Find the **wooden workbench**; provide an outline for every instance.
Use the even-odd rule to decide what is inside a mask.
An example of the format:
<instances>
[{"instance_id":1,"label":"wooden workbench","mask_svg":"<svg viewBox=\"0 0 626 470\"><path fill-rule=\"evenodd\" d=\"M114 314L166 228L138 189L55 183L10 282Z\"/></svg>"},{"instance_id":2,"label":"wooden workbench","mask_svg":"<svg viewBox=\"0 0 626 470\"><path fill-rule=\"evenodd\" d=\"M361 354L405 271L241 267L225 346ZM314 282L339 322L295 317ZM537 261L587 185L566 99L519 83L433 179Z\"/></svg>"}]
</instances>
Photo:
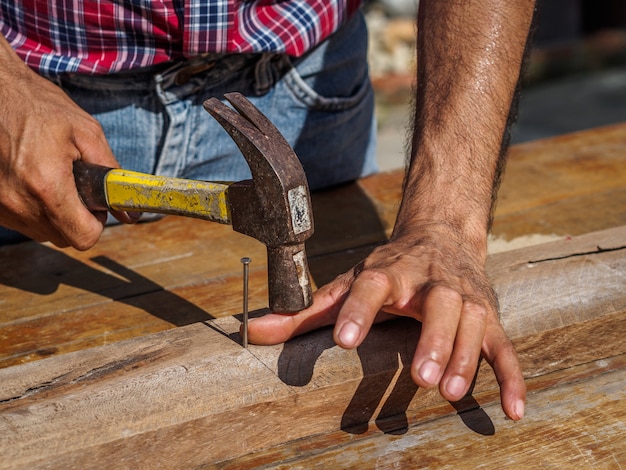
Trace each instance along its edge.
<instances>
[{"instance_id":1,"label":"wooden workbench","mask_svg":"<svg viewBox=\"0 0 626 470\"><path fill-rule=\"evenodd\" d=\"M568 467L619 468L626 465L626 194L626 123L514 147L499 196L488 270L500 299L503 322L519 353L529 390L526 418L517 424L505 419L500 409L497 384L488 366L482 363L472 395L457 403L448 403L434 391L418 390L409 379L407 367L419 334L419 322L404 319L377 326L360 349L346 352L333 345L331 330L323 329L279 346L241 348L238 329L241 306L241 256L251 256L250 307L261 312L266 303L265 247L225 226L172 216L150 224L110 227L95 248L84 253L28 242L0 249L0 468L383 468ZM314 196L316 234L307 246L313 280L320 286L353 265L390 233L400 194L401 173L382 174Z\"/></svg>"}]
</instances>

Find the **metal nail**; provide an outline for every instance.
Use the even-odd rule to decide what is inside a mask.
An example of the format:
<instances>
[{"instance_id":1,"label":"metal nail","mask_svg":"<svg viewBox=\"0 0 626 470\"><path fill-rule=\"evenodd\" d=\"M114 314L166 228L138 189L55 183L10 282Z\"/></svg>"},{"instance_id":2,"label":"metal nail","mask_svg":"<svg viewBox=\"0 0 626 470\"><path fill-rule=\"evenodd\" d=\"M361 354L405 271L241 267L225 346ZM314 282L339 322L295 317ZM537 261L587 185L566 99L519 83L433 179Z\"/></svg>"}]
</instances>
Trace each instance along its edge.
<instances>
[{"instance_id":1,"label":"metal nail","mask_svg":"<svg viewBox=\"0 0 626 470\"><path fill-rule=\"evenodd\" d=\"M248 287L249 269L249 265L251 262L251 258L245 257L240 260L243 265L243 330L242 339L243 347L246 348L248 347Z\"/></svg>"}]
</instances>

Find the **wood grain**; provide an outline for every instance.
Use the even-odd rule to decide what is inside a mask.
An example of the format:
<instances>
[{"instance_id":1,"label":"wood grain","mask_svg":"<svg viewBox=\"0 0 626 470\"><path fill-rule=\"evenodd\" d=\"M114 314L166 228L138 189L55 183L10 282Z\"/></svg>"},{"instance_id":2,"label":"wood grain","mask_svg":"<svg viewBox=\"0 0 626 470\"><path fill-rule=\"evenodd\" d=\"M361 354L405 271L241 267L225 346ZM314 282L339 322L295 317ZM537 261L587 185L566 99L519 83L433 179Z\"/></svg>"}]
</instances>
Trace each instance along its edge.
<instances>
[{"instance_id":1,"label":"wood grain","mask_svg":"<svg viewBox=\"0 0 626 470\"><path fill-rule=\"evenodd\" d=\"M395 433L426 420L456 413L455 407L441 399L436 391L417 390L405 372L419 335L419 324L406 319L380 325L360 349L348 352L333 345L331 332L323 329L280 346L240 348L237 319L224 317L122 342L61 355L0 370L0 453L11 468L83 466L95 462L104 466L136 468L176 468L212 464L304 438L340 431L356 436L368 433L372 427ZM517 308L507 315L534 310L534 318L559 316L555 323L512 322L518 328L516 343L525 372L538 390L607 373L606 358L626 355L622 334L626 323L625 291L615 291L611 308L596 308L591 319L586 311L597 302L604 305L602 282L610 277L605 262L589 262L585 269L599 281L580 286L586 290L575 296L541 288L546 277L556 278L563 286L579 279L580 271L564 253L577 253L576 259L594 259L598 253L583 254L595 238L602 247L624 235L626 228L550 244L551 249L536 247L494 256L494 264L510 286L517 275L533 287L523 296L508 287L498 293L506 306L511 295ZM498 402L497 384L485 364L481 367L473 395L484 406ZM555 260L537 262L533 269L519 269L541 253L559 253ZM618 267L626 263L626 250L611 251ZM564 371L596 362L578 375ZM572 321L561 320L561 308L571 312ZM613 361L610 371L625 367L623 362Z\"/></svg>"},{"instance_id":2,"label":"wood grain","mask_svg":"<svg viewBox=\"0 0 626 470\"><path fill-rule=\"evenodd\" d=\"M84 253L32 243L0 247L0 368L11 365L148 334L210 318L241 312L241 256L253 258L250 303L253 310L267 306L265 247L254 240L236 233L229 227L197 220L168 217L155 223L108 228L95 248ZM508 240L535 234L567 237L626 224L626 181L624 160L625 124L517 146L512 149L498 204L493 232L497 238ZM391 233L400 196L402 172L384 173L313 195L316 233L307 245L314 282L318 287L350 268Z\"/></svg>"},{"instance_id":3,"label":"wood grain","mask_svg":"<svg viewBox=\"0 0 626 470\"><path fill-rule=\"evenodd\" d=\"M226 470L261 467L272 469L327 469L332 468L353 469L442 468L446 469L507 468L621 468L626 461L625 429L626 411L622 404L626 396L626 372L622 369L573 383L567 383L529 394L526 418L520 423L508 422L497 404L490 404L454 415L447 415L410 428L401 435L376 433L361 439L348 440L337 434L327 435L221 463L215 467Z\"/></svg>"},{"instance_id":4,"label":"wood grain","mask_svg":"<svg viewBox=\"0 0 626 470\"><path fill-rule=\"evenodd\" d=\"M56 249L44 244L28 243L0 248L0 467L5 468L66 468L70 467L171 468L202 466L248 468L280 461L290 468L415 466L426 461L443 467L486 462L493 468L541 460L548 465L612 467L625 464L624 389L626 310L626 123L513 147L496 209L493 235L505 241L536 234L557 237L558 241L489 256L488 271L500 299L503 323L518 351L530 393L527 420L520 425L504 421L498 406L498 386L487 364L481 364L472 396L455 405L442 400L436 391L417 390L406 371L419 336L419 322L401 320L378 326L362 347L352 352L335 347L328 328L275 347L240 348L239 319L229 315L241 312L241 256L252 256L250 308L261 309L267 304L265 248L258 242L217 224L170 216L155 223L107 228L96 248L86 252ZM307 245L313 280L320 286L351 267L391 233L400 196L402 173L391 171L313 195L316 233Z\"/></svg>"}]
</instances>

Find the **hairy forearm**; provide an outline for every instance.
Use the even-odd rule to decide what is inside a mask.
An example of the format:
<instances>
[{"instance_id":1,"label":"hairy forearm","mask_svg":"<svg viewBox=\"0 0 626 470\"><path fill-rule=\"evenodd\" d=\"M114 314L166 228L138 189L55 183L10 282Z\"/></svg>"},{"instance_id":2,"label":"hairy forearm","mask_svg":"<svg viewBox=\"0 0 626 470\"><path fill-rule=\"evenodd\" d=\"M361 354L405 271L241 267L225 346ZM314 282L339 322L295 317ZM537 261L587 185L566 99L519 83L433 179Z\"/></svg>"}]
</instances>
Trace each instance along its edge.
<instances>
[{"instance_id":1,"label":"hairy forearm","mask_svg":"<svg viewBox=\"0 0 626 470\"><path fill-rule=\"evenodd\" d=\"M502 2L494 0L421 0L418 24L418 70L415 103L414 129L411 146L410 163L405 183L404 196L394 234L397 238L423 227L440 225L459 235L459 242L474 241L482 252L486 249L486 235L489 223L494 187L502 161L502 141L519 75L534 9L534 0L521 0L514 2Z\"/></svg>"}]
</instances>

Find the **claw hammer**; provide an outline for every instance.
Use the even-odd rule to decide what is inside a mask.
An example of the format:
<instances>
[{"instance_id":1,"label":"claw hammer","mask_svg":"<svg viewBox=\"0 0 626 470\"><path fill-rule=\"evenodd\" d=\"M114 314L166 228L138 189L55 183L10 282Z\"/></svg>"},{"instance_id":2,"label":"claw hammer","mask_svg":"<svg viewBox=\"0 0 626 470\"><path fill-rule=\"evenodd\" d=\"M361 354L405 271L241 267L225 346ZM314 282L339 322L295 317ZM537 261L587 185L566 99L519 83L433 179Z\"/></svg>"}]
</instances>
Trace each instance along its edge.
<instances>
[{"instance_id":1,"label":"claw hammer","mask_svg":"<svg viewBox=\"0 0 626 470\"><path fill-rule=\"evenodd\" d=\"M251 170L252 179L230 183L218 183L157 176L99 166L80 161L74 162L74 174L80 196L87 207L92 210L138 211L187 216L232 225L234 230L259 240L267 246L269 308L276 312L295 312L308 307L312 302L311 286L304 242L313 234L313 220L309 189L304 171L294 151L275 126L240 93L229 93L224 96L234 110L214 97L202 103L204 107L230 135L241 151Z\"/></svg>"}]
</instances>

